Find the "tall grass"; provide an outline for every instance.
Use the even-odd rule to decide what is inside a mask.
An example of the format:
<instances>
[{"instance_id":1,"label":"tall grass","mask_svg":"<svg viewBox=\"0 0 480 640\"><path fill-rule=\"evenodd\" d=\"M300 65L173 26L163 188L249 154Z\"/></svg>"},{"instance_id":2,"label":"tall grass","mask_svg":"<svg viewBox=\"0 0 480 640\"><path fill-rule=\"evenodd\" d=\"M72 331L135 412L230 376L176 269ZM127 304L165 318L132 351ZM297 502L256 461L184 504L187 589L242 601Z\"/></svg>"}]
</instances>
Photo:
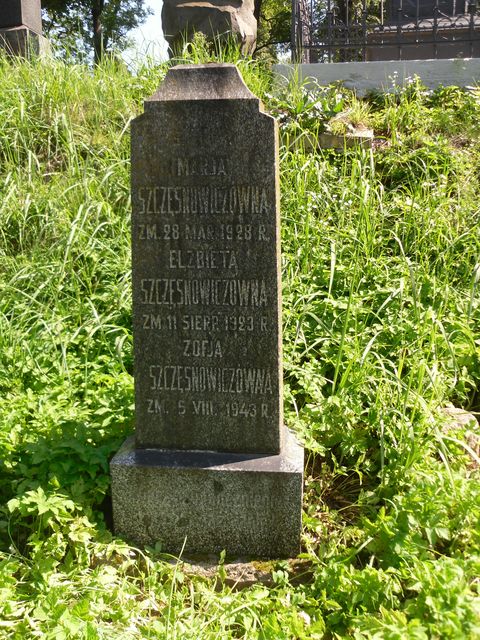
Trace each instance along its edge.
<instances>
[{"instance_id":1,"label":"tall grass","mask_svg":"<svg viewBox=\"0 0 480 640\"><path fill-rule=\"evenodd\" d=\"M301 86L275 90L268 70L230 51L250 87L281 120L282 245L285 397L286 421L307 445L303 559L269 564L272 586L257 585L239 592L226 585L222 564L213 579L192 578L186 565L174 563L157 548L138 551L112 536L109 527L109 459L133 427L133 410L129 219L129 123L166 73L168 64L140 66L134 76L110 59L94 70L53 60L25 62L0 58L0 469L0 635L11 638L471 638L478 636L479 481L475 455L477 427L448 429L441 410L448 403L477 410L480 372L478 275L480 262L479 193L479 92L450 88L428 93L419 83L362 101L339 87L310 91ZM375 149L309 150L301 141L314 139L318 131L351 117L353 125L366 118L378 136ZM203 43L184 49L184 63L214 59Z\"/></svg>"}]
</instances>

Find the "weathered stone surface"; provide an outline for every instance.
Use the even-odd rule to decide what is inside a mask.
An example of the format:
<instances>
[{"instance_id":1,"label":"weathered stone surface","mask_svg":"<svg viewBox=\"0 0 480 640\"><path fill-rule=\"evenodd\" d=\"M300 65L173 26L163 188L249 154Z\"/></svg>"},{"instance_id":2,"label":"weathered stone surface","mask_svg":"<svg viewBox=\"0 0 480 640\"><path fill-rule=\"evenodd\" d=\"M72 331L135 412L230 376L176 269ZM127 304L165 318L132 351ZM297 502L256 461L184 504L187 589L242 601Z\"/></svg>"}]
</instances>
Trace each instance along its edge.
<instances>
[{"instance_id":1,"label":"weathered stone surface","mask_svg":"<svg viewBox=\"0 0 480 640\"><path fill-rule=\"evenodd\" d=\"M246 55L254 52L257 32L257 22L254 16L254 0L216 0L212 2L196 0L164 0L162 10L162 26L164 34L172 52L176 51L192 38L194 32L202 32L209 38L221 37L228 38L233 36L241 43L242 51Z\"/></svg>"},{"instance_id":2,"label":"weathered stone surface","mask_svg":"<svg viewBox=\"0 0 480 640\"><path fill-rule=\"evenodd\" d=\"M127 442L111 463L114 525L116 532L139 544L160 542L171 553L216 553L224 549L230 554L265 557L296 555L300 546L303 451L282 422L282 384L278 158L278 134L275 120L261 111L259 100L249 92L233 64L173 67L155 95L145 103L145 113L132 122L132 261L136 423L135 438Z\"/></svg>"},{"instance_id":3,"label":"weathered stone surface","mask_svg":"<svg viewBox=\"0 0 480 640\"><path fill-rule=\"evenodd\" d=\"M190 577L199 577L210 580L216 580L216 588L220 590L226 585L236 592L259 584L272 587L275 583L272 573L275 568L275 560L257 560L251 561L240 559L219 565L219 556L213 554L205 557L203 556L196 556L192 559L187 556L182 555L180 567L183 573Z\"/></svg>"},{"instance_id":4,"label":"weathered stone surface","mask_svg":"<svg viewBox=\"0 0 480 640\"><path fill-rule=\"evenodd\" d=\"M41 55L46 54L49 50L49 43L47 39L25 27L17 27L9 29L0 29L0 47L4 48L8 54L26 57L33 55Z\"/></svg>"},{"instance_id":5,"label":"weathered stone surface","mask_svg":"<svg viewBox=\"0 0 480 640\"><path fill-rule=\"evenodd\" d=\"M40 0L1 0L0 19L0 29L6 29L23 26L40 35L42 34L41 5Z\"/></svg>"},{"instance_id":6,"label":"weathered stone surface","mask_svg":"<svg viewBox=\"0 0 480 640\"><path fill-rule=\"evenodd\" d=\"M268 455L188 451L165 451L150 449L135 449L133 438L127 442L111 462L115 532L139 544L152 544L162 540L165 550L174 553L217 553L225 549L228 554L261 557L285 557L297 555L300 549L303 450L287 430L285 446L280 455Z\"/></svg>"},{"instance_id":7,"label":"weathered stone surface","mask_svg":"<svg viewBox=\"0 0 480 640\"><path fill-rule=\"evenodd\" d=\"M280 452L280 428L282 424L278 175L276 121L259 110L259 100L249 92L233 65L177 66L171 70L157 93L145 105L145 113L132 122L132 212L133 316L137 447L271 453Z\"/></svg>"},{"instance_id":8,"label":"weathered stone surface","mask_svg":"<svg viewBox=\"0 0 480 640\"><path fill-rule=\"evenodd\" d=\"M314 580L314 564L310 558L290 558L286 561L282 558L280 566L277 559L249 559L235 556L227 561L219 562L219 556L214 554L199 554L192 556L182 554L181 558L173 558L169 561L171 565L176 565L182 573L191 578L199 577L205 579L215 581L215 590L222 590L226 585L236 592L257 585L273 586L275 582L274 573L279 566L288 572L288 578L291 585L308 584Z\"/></svg>"},{"instance_id":9,"label":"weathered stone surface","mask_svg":"<svg viewBox=\"0 0 480 640\"><path fill-rule=\"evenodd\" d=\"M0 47L6 50L8 54L23 56L45 54L48 50L48 42L42 35L41 5L39 0L1 0L0 17Z\"/></svg>"}]
</instances>

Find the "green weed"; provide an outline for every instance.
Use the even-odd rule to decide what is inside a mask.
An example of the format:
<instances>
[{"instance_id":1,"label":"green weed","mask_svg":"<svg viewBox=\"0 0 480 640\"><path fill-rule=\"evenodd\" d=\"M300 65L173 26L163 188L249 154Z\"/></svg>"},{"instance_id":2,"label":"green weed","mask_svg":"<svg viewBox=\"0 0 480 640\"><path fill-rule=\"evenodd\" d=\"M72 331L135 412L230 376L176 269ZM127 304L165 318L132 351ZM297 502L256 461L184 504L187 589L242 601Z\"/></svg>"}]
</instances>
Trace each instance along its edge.
<instances>
[{"instance_id":1,"label":"green weed","mask_svg":"<svg viewBox=\"0 0 480 640\"><path fill-rule=\"evenodd\" d=\"M8 638L87 639L166 638L171 639L472 638L479 637L479 481L476 455L464 429L447 429L440 409L449 402L478 411L480 369L478 273L480 265L478 91L444 87L430 93L419 82L362 100L340 87L275 89L270 74L260 62L241 59L234 48L220 57L237 64L250 87L279 118L283 143L280 152L282 215L283 324L286 421L307 445L303 544L308 571L298 577L288 562L272 563L273 586L233 590L218 577L210 580L190 576L187 566L149 549L140 552L110 533L108 461L133 427L133 409L129 218L129 123L164 76L169 65L140 64L135 76L108 58L97 69L50 60L25 62L0 58L0 492L0 634ZM313 140L340 113L354 124L366 121L381 142L372 149L308 150L317 145L290 144L295 137ZM199 41L184 51L184 62L205 62L218 58Z\"/></svg>"}]
</instances>

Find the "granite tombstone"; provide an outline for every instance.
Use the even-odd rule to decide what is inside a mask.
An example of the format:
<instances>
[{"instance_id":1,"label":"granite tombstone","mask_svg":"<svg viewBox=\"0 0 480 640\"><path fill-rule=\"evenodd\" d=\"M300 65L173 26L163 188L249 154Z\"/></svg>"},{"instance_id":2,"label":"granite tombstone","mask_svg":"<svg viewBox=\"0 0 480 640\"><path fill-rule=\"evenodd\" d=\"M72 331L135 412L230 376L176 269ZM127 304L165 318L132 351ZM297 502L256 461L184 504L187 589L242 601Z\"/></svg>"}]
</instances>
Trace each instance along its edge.
<instances>
[{"instance_id":1,"label":"granite tombstone","mask_svg":"<svg viewBox=\"0 0 480 640\"><path fill-rule=\"evenodd\" d=\"M283 424L282 399L278 138L275 120L261 111L259 100L248 90L234 65L177 66L170 70L154 96L145 102L145 113L132 122L132 240L134 368L136 417L135 438L127 442L111 463L115 531L139 543L163 542L167 550L177 552L184 546L189 553L211 553L226 549L229 553L270 557L295 555L298 551L301 521L303 450Z\"/></svg>"},{"instance_id":2,"label":"granite tombstone","mask_svg":"<svg viewBox=\"0 0 480 640\"><path fill-rule=\"evenodd\" d=\"M48 47L46 39L42 35L41 0L1 0L0 17L0 45L7 50L10 54L21 55L36 54L45 52Z\"/></svg>"}]
</instances>

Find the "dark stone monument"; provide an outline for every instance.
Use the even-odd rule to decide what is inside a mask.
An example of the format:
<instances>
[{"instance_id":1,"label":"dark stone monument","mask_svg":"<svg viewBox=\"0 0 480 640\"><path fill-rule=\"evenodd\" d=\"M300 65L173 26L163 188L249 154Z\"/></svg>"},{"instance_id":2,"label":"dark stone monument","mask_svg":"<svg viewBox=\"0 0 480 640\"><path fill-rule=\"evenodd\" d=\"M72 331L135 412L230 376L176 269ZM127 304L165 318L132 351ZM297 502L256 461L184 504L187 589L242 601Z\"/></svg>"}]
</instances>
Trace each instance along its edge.
<instances>
[{"instance_id":1,"label":"dark stone monument","mask_svg":"<svg viewBox=\"0 0 480 640\"><path fill-rule=\"evenodd\" d=\"M115 532L141 544L161 541L167 551L194 553L214 553L225 549L230 554L276 557L296 555L300 547L303 450L282 423L282 382L278 157L278 137L275 119L261 111L259 100L248 90L234 65L174 66L152 98L145 102L145 113L132 122L132 213L133 318L136 420L135 438L129 439L111 462Z\"/></svg>"},{"instance_id":2,"label":"dark stone monument","mask_svg":"<svg viewBox=\"0 0 480 640\"><path fill-rule=\"evenodd\" d=\"M48 44L46 39L42 35L41 5L40 0L1 0L0 17L0 46L6 49L9 54L25 56L32 54L37 54L45 52L48 48Z\"/></svg>"}]
</instances>

